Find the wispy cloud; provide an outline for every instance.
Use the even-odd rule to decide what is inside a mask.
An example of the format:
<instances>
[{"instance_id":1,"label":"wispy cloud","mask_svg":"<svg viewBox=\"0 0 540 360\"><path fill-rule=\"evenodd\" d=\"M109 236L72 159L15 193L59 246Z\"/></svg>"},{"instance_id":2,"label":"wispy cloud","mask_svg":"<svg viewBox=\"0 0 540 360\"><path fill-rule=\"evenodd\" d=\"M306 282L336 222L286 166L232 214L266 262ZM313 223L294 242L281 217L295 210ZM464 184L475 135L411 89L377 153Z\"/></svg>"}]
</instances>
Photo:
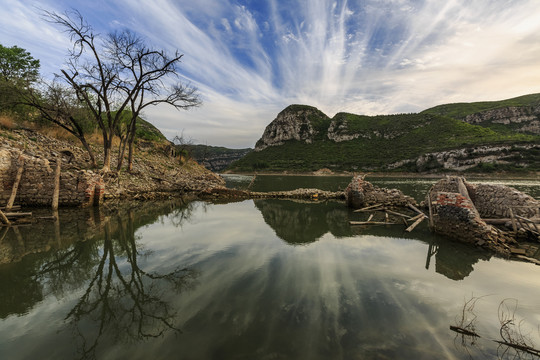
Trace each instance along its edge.
<instances>
[{"instance_id":1,"label":"wispy cloud","mask_svg":"<svg viewBox=\"0 0 540 360\"><path fill-rule=\"evenodd\" d=\"M122 0L114 2L50 1L35 2L38 6L59 11L72 7L79 8L85 17L101 31L121 27L129 27L145 36L156 46L185 53L182 66L185 77L200 89L205 103L203 107L186 113L178 113L166 108L153 109L149 112L154 123L169 135L182 130L202 142L239 147L252 146L267 125L283 107L294 102L315 105L330 115L340 111L368 114L418 111L442 102L492 100L540 91L540 68L537 64L540 53L540 10L536 0L462 0L428 1L406 0L333 0L241 2L234 0L158 0L151 2L139 0ZM38 17L31 3L7 0L0 13L6 21L0 34L0 42L22 46L42 60L44 69L51 69L61 63L67 47L65 36Z\"/></svg>"}]
</instances>

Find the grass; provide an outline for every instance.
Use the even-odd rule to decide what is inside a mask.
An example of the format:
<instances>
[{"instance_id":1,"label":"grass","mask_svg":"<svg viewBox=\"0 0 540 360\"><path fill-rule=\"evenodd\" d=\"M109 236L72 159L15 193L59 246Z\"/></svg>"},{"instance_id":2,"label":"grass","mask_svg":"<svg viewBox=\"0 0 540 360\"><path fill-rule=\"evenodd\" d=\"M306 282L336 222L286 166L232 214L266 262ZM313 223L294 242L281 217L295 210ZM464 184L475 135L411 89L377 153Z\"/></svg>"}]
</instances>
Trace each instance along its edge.
<instances>
[{"instance_id":1,"label":"grass","mask_svg":"<svg viewBox=\"0 0 540 360\"><path fill-rule=\"evenodd\" d=\"M312 144L296 141L289 141L281 146L269 147L259 152L252 152L230 166L233 171L259 171L265 169L275 171L314 171L325 167L338 171L383 170L386 164L417 157L426 153L484 145L526 143L540 141L540 136L521 134L510 132L498 132L490 128L468 124L453 118L429 114L405 114L376 116L372 117L341 113L334 118L348 123L348 133L363 133L370 136L337 143L326 139L315 140Z\"/></svg>"},{"instance_id":2,"label":"grass","mask_svg":"<svg viewBox=\"0 0 540 360\"><path fill-rule=\"evenodd\" d=\"M456 103L440 105L423 111L422 113L440 115L461 119L468 115L484 111L507 107L522 107L540 105L540 94L531 94L505 100L485 102L463 103Z\"/></svg>"}]
</instances>

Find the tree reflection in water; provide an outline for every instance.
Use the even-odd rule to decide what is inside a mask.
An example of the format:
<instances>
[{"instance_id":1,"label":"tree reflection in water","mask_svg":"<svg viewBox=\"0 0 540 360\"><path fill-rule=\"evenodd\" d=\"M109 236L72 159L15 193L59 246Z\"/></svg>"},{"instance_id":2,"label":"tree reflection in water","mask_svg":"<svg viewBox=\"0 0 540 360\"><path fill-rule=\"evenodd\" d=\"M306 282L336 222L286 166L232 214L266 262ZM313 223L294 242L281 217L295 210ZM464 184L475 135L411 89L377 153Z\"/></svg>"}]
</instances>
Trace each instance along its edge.
<instances>
[{"instance_id":1,"label":"tree reflection in water","mask_svg":"<svg viewBox=\"0 0 540 360\"><path fill-rule=\"evenodd\" d=\"M175 324L176 311L167 299L194 286L195 280L198 276L197 271L180 266L165 274L144 270L138 261L152 255L137 241L141 238L136 236L135 214L132 208L126 214L105 217L101 223L103 241L76 242L71 248L57 253L55 259L43 265L38 276L49 283L53 292L57 294L64 292L64 287L74 276L89 281L83 294L65 318L70 324L78 339L77 345L83 359L95 357L101 340L113 343L135 341L159 337L168 331L182 332ZM185 203L182 207L173 209L173 220L176 226L181 226L183 222L188 220L192 205Z\"/></svg>"}]
</instances>

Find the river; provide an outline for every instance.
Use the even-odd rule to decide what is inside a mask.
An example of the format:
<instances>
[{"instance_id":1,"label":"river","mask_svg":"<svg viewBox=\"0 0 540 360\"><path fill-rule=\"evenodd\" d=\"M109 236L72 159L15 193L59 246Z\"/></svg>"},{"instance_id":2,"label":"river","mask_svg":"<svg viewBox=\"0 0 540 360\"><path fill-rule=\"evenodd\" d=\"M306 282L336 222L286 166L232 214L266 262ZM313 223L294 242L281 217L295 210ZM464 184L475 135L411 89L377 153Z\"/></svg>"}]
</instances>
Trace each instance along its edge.
<instances>
[{"instance_id":1,"label":"river","mask_svg":"<svg viewBox=\"0 0 540 360\"><path fill-rule=\"evenodd\" d=\"M32 226L0 229L0 359L123 359L464 359L513 358L515 350L498 344L502 320L513 336L526 335L528 343L540 348L540 266L493 257L476 249L433 235L424 225L407 234L400 225L365 229L348 226L362 215L349 211L341 201L313 202L268 199L223 203L171 201L127 204L118 211L111 212L86 209L60 211L60 222L44 221ZM346 187L349 177L259 177L252 185L255 190L284 190L301 186L335 190ZM418 198L436 180L379 178L370 180L380 186L397 187ZM504 180L538 198L540 183L532 181ZM449 329L457 325L475 330L482 338L462 336ZM252 178L231 177L227 182L247 187Z\"/></svg>"}]
</instances>

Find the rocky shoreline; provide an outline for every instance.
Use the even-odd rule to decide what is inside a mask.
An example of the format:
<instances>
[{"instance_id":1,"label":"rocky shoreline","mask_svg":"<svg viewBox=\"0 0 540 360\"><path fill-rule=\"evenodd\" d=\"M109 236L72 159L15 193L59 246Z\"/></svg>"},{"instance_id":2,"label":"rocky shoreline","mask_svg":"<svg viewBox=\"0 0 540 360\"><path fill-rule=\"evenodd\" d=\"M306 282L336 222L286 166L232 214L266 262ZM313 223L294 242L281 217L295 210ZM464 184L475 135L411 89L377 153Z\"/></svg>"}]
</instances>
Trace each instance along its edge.
<instances>
[{"instance_id":1,"label":"rocky shoreline","mask_svg":"<svg viewBox=\"0 0 540 360\"><path fill-rule=\"evenodd\" d=\"M30 197L34 191L44 193L52 178L52 165L56 164L58 158L61 158L61 173L62 181L81 172L95 175L103 180L103 201L134 199L147 200L207 191L212 188L224 186L224 179L191 160L182 162L180 158L171 155L170 144L159 144L139 143L133 165L133 171L129 173L125 171L102 173L97 169L91 169L88 155L76 142L61 140L30 129L10 130L0 129L0 150L3 155L0 161L0 180L2 184L2 203L11 193L18 162L41 163L33 168L27 167L27 172L22 174L23 184L26 175L27 188L26 192ZM98 162L101 160L100 147L94 146ZM79 188L79 180L74 180L75 184L66 186ZM28 205L43 205L38 202L27 201ZM116 164L116 159L113 155L112 164ZM61 203L60 206L77 204ZM24 193L25 189L18 189ZM78 189L71 189L74 193Z\"/></svg>"}]
</instances>

